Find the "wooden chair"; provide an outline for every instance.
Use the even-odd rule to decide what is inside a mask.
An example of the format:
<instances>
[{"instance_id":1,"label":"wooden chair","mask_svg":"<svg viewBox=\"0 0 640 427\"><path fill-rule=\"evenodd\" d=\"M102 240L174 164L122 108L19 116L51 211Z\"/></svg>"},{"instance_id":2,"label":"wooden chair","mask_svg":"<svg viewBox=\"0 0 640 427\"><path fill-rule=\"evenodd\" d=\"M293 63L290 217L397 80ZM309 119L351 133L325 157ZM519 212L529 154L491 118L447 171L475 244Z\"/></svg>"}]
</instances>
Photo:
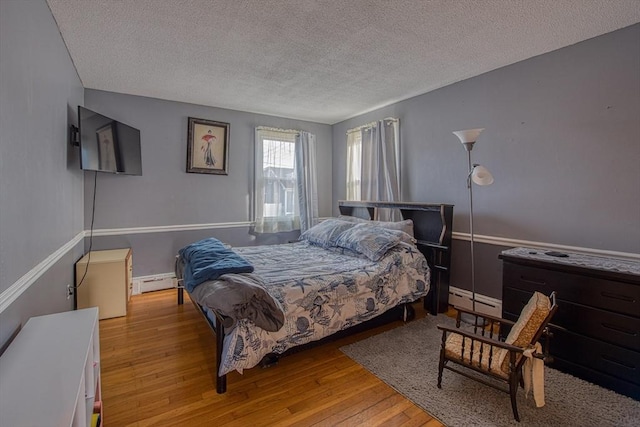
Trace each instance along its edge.
<instances>
[{"instance_id":1,"label":"wooden chair","mask_svg":"<svg viewBox=\"0 0 640 427\"><path fill-rule=\"evenodd\" d=\"M516 421L520 421L517 408L516 399L518 384L523 385L522 368L527 358L522 355L524 351L534 346L545 335L545 349L544 353L533 353L534 357L548 361L548 341L551 335L548 329L549 322L557 310L555 291L548 297L536 291L522 311L518 320L514 322L476 312L459 309L456 320L456 327L437 325L438 329L443 330L439 366L437 387L441 388L443 370L447 369L492 387L510 394L513 414ZM475 317L475 326L471 326L467 329L460 329L462 312ZM499 329L511 326L511 330L504 341L500 337ZM481 373L498 381L497 383L470 373L468 369ZM448 366L451 361L455 366ZM506 388L500 383L506 383ZM462 370L457 365L464 367ZM485 327L479 326L484 323Z\"/></svg>"}]
</instances>

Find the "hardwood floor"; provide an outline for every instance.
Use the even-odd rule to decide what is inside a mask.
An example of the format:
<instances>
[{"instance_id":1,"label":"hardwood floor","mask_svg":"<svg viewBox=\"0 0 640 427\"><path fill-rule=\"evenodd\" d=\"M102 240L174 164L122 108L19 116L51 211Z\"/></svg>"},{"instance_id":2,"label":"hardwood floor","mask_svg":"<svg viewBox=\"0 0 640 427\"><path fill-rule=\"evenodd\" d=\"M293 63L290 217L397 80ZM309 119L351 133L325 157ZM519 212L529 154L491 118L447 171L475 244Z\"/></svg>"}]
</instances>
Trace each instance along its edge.
<instances>
[{"instance_id":1,"label":"hardwood floor","mask_svg":"<svg viewBox=\"0 0 640 427\"><path fill-rule=\"evenodd\" d=\"M188 300L181 307L176 304L176 290L166 290L131 297L127 317L100 320L101 361L104 420L105 426L269 426L422 426L439 427L443 425L342 353L338 347L400 325L398 322L282 358L277 365L269 368L256 367L245 371L243 375L234 372L228 375L228 392L219 396L215 390L215 339L206 323ZM416 303L418 317L424 317L424 310Z\"/></svg>"}]
</instances>

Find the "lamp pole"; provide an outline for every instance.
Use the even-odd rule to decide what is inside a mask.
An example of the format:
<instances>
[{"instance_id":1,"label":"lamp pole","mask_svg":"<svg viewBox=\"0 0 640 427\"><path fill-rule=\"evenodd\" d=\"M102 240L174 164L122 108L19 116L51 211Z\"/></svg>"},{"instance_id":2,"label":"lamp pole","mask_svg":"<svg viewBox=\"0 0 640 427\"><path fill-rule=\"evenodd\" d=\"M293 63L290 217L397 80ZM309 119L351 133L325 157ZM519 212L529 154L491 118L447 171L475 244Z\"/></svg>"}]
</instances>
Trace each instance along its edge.
<instances>
[{"instance_id":1,"label":"lamp pole","mask_svg":"<svg viewBox=\"0 0 640 427\"><path fill-rule=\"evenodd\" d=\"M470 214L469 218L470 230L470 245L471 267L471 279L472 301L472 310L476 312L475 277L474 247L473 210L473 194L471 178L473 171L473 167L471 161L471 150L473 147L473 143L465 144L468 155L468 160L469 174L467 178L467 185L469 192L469 198Z\"/></svg>"},{"instance_id":2,"label":"lamp pole","mask_svg":"<svg viewBox=\"0 0 640 427\"><path fill-rule=\"evenodd\" d=\"M471 151L479 135L484 129L481 128L453 132L464 146L468 155L468 167L467 186L469 194L469 219L470 231L471 281L472 303L472 310L476 311L475 273L474 239L473 216L474 218L473 205L473 196L472 181L480 185L489 185L493 182L493 178L487 169L477 164L472 164L471 159ZM484 319L480 319L476 316L470 316L474 320L464 318L469 316L462 316L465 323L475 324L477 326L484 326Z\"/></svg>"}]
</instances>

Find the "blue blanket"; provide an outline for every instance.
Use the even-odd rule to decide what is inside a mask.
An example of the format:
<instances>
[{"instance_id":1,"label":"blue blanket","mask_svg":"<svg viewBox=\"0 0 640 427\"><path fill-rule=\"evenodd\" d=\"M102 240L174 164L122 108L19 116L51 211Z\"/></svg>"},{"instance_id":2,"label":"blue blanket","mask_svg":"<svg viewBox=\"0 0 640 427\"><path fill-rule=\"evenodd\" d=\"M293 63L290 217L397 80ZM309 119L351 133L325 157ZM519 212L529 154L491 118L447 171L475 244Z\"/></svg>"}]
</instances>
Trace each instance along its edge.
<instances>
[{"instance_id":1,"label":"blue blanket","mask_svg":"<svg viewBox=\"0 0 640 427\"><path fill-rule=\"evenodd\" d=\"M227 273L251 273L254 269L252 265L243 258L227 247L220 240L213 238L209 238L191 244L179 250L179 254L183 259L185 263L184 274L184 285L189 292L192 292L196 286L208 280L214 280Z\"/></svg>"}]
</instances>

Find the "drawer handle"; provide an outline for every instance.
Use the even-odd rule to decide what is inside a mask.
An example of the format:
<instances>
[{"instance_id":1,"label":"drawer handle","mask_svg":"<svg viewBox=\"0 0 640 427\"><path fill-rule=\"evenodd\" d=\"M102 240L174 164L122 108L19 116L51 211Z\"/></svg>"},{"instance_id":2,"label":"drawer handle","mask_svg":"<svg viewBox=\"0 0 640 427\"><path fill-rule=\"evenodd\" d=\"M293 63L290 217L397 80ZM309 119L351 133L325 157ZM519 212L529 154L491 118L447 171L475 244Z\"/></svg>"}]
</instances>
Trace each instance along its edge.
<instances>
[{"instance_id":1,"label":"drawer handle","mask_svg":"<svg viewBox=\"0 0 640 427\"><path fill-rule=\"evenodd\" d=\"M630 296L613 293L604 291L600 293L603 297L615 299L627 302L634 303L636 299Z\"/></svg>"},{"instance_id":2,"label":"drawer handle","mask_svg":"<svg viewBox=\"0 0 640 427\"><path fill-rule=\"evenodd\" d=\"M545 286L547 282L543 281L534 279L529 279L522 275L521 274L520 278L522 281L538 285Z\"/></svg>"},{"instance_id":3,"label":"drawer handle","mask_svg":"<svg viewBox=\"0 0 640 427\"><path fill-rule=\"evenodd\" d=\"M601 323L601 326L607 329L633 336L638 336L637 331L630 330L619 326L606 323Z\"/></svg>"},{"instance_id":4,"label":"drawer handle","mask_svg":"<svg viewBox=\"0 0 640 427\"><path fill-rule=\"evenodd\" d=\"M628 369L635 370L636 367L634 365L630 365L626 363L611 357L607 355L602 355L601 357L605 360L609 361L610 362L624 367Z\"/></svg>"}]
</instances>

